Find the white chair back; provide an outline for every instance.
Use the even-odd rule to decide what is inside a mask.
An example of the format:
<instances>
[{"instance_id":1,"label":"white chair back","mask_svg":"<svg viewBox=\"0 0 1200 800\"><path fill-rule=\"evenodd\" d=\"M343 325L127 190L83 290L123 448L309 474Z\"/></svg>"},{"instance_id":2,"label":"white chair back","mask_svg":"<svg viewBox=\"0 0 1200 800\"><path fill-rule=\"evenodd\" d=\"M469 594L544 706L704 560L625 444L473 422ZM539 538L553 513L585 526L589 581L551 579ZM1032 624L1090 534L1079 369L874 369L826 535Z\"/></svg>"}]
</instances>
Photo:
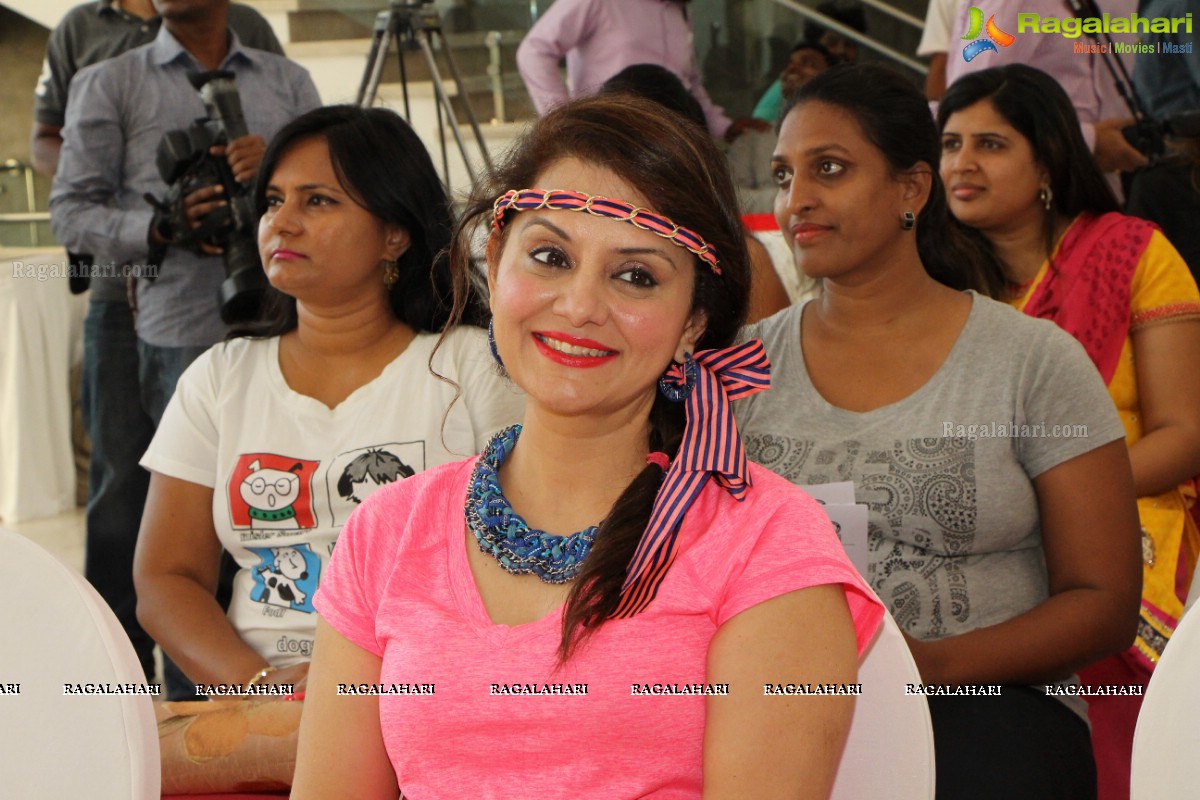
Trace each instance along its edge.
<instances>
[{"instance_id":1,"label":"white chair back","mask_svg":"<svg viewBox=\"0 0 1200 800\"><path fill-rule=\"evenodd\" d=\"M1134 734L1131 773L1131 800L1147 800L1200 798L1200 783L1196 775L1195 760L1200 751L1200 614L1193 610L1184 614L1158 662L1148 684Z\"/></svg>"},{"instance_id":2,"label":"white chair back","mask_svg":"<svg viewBox=\"0 0 1200 800\"><path fill-rule=\"evenodd\" d=\"M906 695L905 685L922 683L919 672L900 630L890 615L886 613L879 631L860 664L858 682L862 684L862 695L858 697L847 744L836 776L831 800L871 800L875 798L896 798L906 800L930 800L934 797L935 773L933 732L927 702L923 694Z\"/></svg>"},{"instance_id":3,"label":"white chair back","mask_svg":"<svg viewBox=\"0 0 1200 800\"><path fill-rule=\"evenodd\" d=\"M0 531L0 622L0 795L15 798L86 798L100 800L159 800L161 773L153 698L144 694L66 694L65 685L144 685L146 681L135 651L112 611L84 578L36 544L13 531Z\"/></svg>"},{"instance_id":4,"label":"white chair back","mask_svg":"<svg viewBox=\"0 0 1200 800\"><path fill-rule=\"evenodd\" d=\"M1194 569L1189 592L1186 599L1184 613L1187 613L1196 603L1200 596L1200 566L1200 560Z\"/></svg>"}]
</instances>

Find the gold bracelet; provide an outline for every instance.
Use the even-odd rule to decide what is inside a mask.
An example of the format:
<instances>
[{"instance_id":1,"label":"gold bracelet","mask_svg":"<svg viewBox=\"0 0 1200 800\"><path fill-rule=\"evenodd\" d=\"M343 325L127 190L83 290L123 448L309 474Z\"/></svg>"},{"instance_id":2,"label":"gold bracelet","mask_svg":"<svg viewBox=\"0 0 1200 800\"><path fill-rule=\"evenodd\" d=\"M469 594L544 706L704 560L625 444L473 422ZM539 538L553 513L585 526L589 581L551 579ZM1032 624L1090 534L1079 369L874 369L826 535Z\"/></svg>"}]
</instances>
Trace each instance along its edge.
<instances>
[{"instance_id":1,"label":"gold bracelet","mask_svg":"<svg viewBox=\"0 0 1200 800\"><path fill-rule=\"evenodd\" d=\"M248 687L253 687L261 680L271 673L277 671L278 668L273 666L267 666L255 674L245 685Z\"/></svg>"}]
</instances>

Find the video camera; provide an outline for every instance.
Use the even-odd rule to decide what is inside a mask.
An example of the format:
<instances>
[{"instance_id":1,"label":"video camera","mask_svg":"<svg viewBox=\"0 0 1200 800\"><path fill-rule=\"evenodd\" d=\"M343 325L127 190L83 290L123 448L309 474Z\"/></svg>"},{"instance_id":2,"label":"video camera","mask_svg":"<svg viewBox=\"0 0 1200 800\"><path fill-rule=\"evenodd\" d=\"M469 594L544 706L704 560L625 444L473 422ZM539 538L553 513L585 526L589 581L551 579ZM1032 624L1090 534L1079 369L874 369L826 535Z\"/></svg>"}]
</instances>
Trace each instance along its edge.
<instances>
[{"instance_id":1,"label":"video camera","mask_svg":"<svg viewBox=\"0 0 1200 800\"><path fill-rule=\"evenodd\" d=\"M212 146L223 145L249 134L233 73L224 70L189 74L189 80L203 99L208 116L194 121L190 127L166 132L157 147L156 162L159 173L169 188L161 201L148 193L144 197L157 211L151 224L169 244L203 254L202 244L222 248L226 277L220 287L218 297L221 319L228 324L252 319L257 313L266 288L266 281L257 249L256 230L257 223L251 187L236 180L226 158L210 153ZM211 186L221 186L226 204L218 207L205 217L198 228L192 230L185 216L184 200L191 192Z\"/></svg>"},{"instance_id":2,"label":"video camera","mask_svg":"<svg viewBox=\"0 0 1200 800\"><path fill-rule=\"evenodd\" d=\"M1200 138L1200 111L1186 111L1161 120L1146 116L1139 119L1135 124L1122 129L1122 133L1127 142L1148 157L1153 165L1171 161L1174 156L1167 150L1167 138L1192 139Z\"/></svg>"}]
</instances>

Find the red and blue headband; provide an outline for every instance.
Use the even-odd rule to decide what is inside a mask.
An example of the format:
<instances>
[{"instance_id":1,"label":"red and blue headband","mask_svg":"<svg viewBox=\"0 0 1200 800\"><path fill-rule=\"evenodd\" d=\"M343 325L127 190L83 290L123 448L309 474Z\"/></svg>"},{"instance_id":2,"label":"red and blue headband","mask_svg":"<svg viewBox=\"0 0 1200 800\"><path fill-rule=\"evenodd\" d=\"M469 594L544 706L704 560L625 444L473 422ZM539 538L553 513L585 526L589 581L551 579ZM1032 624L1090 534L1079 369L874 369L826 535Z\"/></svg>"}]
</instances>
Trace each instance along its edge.
<instances>
[{"instance_id":1,"label":"red and blue headband","mask_svg":"<svg viewBox=\"0 0 1200 800\"><path fill-rule=\"evenodd\" d=\"M498 232L506 225L508 214L517 211L545 209L582 211L592 215L631 223L638 228L652 232L693 253L708 265L715 275L721 275L721 270L714 248L692 230L678 225L663 215L619 200L568 190L547 190L529 188L508 190L497 198L493 207L493 229Z\"/></svg>"}]
</instances>

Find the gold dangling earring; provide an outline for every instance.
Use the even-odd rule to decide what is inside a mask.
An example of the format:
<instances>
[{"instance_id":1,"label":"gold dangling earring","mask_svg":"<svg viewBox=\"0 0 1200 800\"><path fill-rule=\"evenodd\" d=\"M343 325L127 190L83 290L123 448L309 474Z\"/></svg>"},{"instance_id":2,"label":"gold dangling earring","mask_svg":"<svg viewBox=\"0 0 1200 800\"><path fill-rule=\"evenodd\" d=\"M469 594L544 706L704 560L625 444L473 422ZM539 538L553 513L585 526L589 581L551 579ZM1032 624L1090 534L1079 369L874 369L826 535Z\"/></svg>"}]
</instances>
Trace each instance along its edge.
<instances>
[{"instance_id":1,"label":"gold dangling earring","mask_svg":"<svg viewBox=\"0 0 1200 800\"><path fill-rule=\"evenodd\" d=\"M398 281L400 276L397 260L384 261L384 268L383 283L389 288L395 285Z\"/></svg>"},{"instance_id":2,"label":"gold dangling earring","mask_svg":"<svg viewBox=\"0 0 1200 800\"><path fill-rule=\"evenodd\" d=\"M1047 212L1051 210L1053 202L1053 193L1051 187L1045 186L1039 192L1038 197Z\"/></svg>"}]
</instances>

